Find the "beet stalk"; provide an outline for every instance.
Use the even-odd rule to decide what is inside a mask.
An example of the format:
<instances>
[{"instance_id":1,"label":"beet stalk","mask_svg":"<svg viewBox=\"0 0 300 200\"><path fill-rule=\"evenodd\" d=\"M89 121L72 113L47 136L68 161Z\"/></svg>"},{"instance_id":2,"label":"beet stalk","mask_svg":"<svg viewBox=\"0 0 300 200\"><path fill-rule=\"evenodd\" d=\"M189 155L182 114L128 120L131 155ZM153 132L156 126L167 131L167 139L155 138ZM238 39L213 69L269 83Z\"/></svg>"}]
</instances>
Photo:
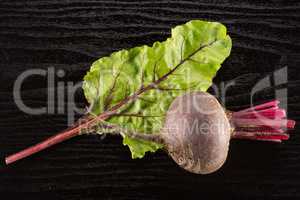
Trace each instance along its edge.
<instances>
[{"instance_id":1,"label":"beet stalk","mask_svg":"<svg viewBox=\"0 0 300 200\"><path fill-rule=\"evenodd\" d=\"M230 116L235 130L233 133L232 138L243 139L247 139L267 141L278 142L289 139L289 135L283 130L288 129L293 129L295 125L295 121L286 119L286 114L285 110L278 108L279 100L275 100L273 101L250 108L233 113L232 112Z\"/></svg>"}]
</instances>

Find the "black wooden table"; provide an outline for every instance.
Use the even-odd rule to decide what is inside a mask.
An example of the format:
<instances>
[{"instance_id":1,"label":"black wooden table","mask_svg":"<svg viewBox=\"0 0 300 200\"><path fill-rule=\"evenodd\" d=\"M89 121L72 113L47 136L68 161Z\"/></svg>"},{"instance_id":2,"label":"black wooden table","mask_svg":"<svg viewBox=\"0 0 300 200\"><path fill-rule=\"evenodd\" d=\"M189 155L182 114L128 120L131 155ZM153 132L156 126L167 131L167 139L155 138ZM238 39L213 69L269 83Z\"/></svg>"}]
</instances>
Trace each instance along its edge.
<instances>
[{"instance_id":1,"label":"black wooden table","mask_svg":"<svg viewBox=\"0 0 300 200\"><path fill-rule=\"evenodd\" d=\"M0 2L0 152L1 158L46 138L67 127L67 115L58 113L56 109L52 114L28 115L18 109L13 99L13 86L16 78L27 69L64 70L65 75L55 81L55 90L59 82L79 83L93 61L114 51L139 45L165 40L170 34L170 28L192 19L202 19L222 22L226 25L233 40L232 54L226 61L214 81L217 85L226 84L233 80L237 83L229 88L226 94L225 103L229 109L236 110L249 106L251 89L259 81L266 77L273 77L276 71L286 67L288 74L288 83L277 84L273 81L254 95L253 100L258 103L273 99L278 89L288 89L288 117L299 120L300 113L300 96L298 90L300 83L300 2L280 0L266 1L240 1L236 0L218 1L211 0L197 1L172 1L162 0L154 1L46 0L34 0L28 1L9 0ZM128 148L123 146L119 137L82 136L73 139L8 167L3 166L0 170L0 199L7 199L125 199L210 199L215 198L238 199L300 199L300 137L298 124L289 141L282 144L271 144L262 142L232 141L228 160L223 168L216 173L204 176L190 174L181 169L163 152L147 155L143 160L131 160ZM33 76L25 81L22 88L22 99L28 106L37 107L45 106L47 99L47 78L42 76ZM85 107L86 103L81 90L75 94L79 107ZM62 107L67 109L67 97Z\"/></svg>"}]
</instances>

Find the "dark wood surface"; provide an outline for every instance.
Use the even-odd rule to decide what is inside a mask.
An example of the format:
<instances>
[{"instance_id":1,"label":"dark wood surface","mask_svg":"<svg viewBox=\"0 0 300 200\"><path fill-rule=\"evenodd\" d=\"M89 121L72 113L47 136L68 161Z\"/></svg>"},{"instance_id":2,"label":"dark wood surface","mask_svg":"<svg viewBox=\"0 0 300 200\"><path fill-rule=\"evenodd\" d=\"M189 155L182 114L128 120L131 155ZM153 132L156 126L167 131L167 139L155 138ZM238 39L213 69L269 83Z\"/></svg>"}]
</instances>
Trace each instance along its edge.
<instances>
[{"instance_id":1,"label":"dark wood surface","mask_svg":"<svg viewBox=\"0 0 300 200\"><path fill-rule=\"evenodd\" d=\"M162 41L169 36L171 27L196 18L223 22L227 26L233 41L232 55L225 63L215 79L215 83L227 82L234 79L239 83L229 89L226 96L226 107L235 110L249 106L251 87L264 77L272 75L275 70L287 66L289 83L279 86L288 89L288 111L289 117L299 121L300 111L300 96L298 91L300 84L300 2L279 0L267 1L210 0L200 1L153 1L40 0L23 1L15 0L0 1L0 154L1 158L46 138L67 127L66 114L28 115L18 109L13 100L12 90L15 79L27 69L38 68L45 69L52 67L65 70L66 76L56 81L79 83L93 61L114 51L143 44L150 44L158 40ZM98 136L86 136L78 137L8 167L0 167L0 199L125 199L212 199L216 198L233 199L300 199L300 134L298 125L292 134L291 139L283 144L277 145L260 142L236 141L231 142L229 157L224 167L216 173L205 176L193 175L182 170L163 152L147 155L143 160L131 160L129 150L123 146L119 137L108 137L103 140ZM45 105L47 98L47 79L42 77L33 77L24 83L22 97L26 104L37 107ZM274 92L278 87L270 86L257 93L253 99L258 103L274 98ZM78 92L75 99L82 108L86 104L82 92Z\"/></svg>"}]
</instances>

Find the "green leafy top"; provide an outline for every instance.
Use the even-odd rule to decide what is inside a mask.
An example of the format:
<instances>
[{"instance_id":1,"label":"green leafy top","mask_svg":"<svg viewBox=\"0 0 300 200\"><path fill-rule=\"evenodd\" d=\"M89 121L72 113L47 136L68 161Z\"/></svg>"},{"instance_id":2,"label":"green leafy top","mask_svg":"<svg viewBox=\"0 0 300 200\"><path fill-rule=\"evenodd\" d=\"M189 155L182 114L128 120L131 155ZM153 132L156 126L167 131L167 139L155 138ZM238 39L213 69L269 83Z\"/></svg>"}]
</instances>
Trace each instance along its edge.
<instances>
[{"instance_id":1,"label":"green leafy top","mask_svg":"<svg viewBox=\"0 0 300 200\"><path fill-rule=\"evenodd\" d=\"M84 78L84 82L83 87L86 98L91 105L91 110L94 115L99 115L105 113L111 113L105 121L116 125L124 129L142 133L158 133L163 126L165 114L169 106L174 99L181 94L187 91L206 91L212 83L212 80L225 58L229 56L231 48L231 39L226 33L226 27L220 23L214 22L208 22L197 20L193 20L183 25L177 26L172 29L172 33L170 38L163 42L155 42L152 47L146 46L135 47L128 50L121 50L113 53L108 57L101 58L93 63L90 70ZM144 156L145 152L149 151L154 152L163 146L157 143L137 140L124 135L123 145L128 145L132 153L132 158L140 158Z\"/></svg>"}]
</instances>

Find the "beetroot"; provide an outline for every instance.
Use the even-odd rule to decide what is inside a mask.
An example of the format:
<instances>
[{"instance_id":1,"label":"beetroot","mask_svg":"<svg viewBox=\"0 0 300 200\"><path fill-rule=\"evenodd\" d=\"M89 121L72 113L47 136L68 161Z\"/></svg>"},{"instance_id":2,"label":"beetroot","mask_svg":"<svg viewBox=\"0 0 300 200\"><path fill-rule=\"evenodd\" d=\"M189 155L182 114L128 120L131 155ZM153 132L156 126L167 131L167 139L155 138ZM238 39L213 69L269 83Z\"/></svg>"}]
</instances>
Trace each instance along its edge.
<instances>
[{"instance_id":1,"label":"beetroot","mask_svg":"<svg viewBox=\"0 0 300 200\"><path fill-rule=\"evenodd\" d=\"M171 105L167 113L164 130L162 134L169 153L178 165L187 170L194 173L207 174L217 170L222 166L226 159L231 135L231 126L224 110L215 97L207 93L201 92L194 92L176 98Z\"/></svg>"},{"instance_id":2,"label":"beetroot","mask_svg":"<svg viewBox=\"0 0 300 200\"><path fill-rule=\"evenodd\" d=\"M260 140L276 142L289 139L289 135L285 133L283 128L293 128L296 121L284 119L286 115L284 110L278 108L279 101L274 101L237 112L225 111L213 95L203 92L193 92L176 98L171 105L167 114L165 123L165 127L162 133L167 149L169 153L176 163L186 170L199 174L207 174L218 170L223 164L227 157L230 138L243 139Z\"/></svg>"},{"instance_id":3,"label":"beetroot","mask_svg":"<svg viewBox=\"0 0 300 200\"><path fill-rule=\"evenodd\" d=\"M142 140L146 140L163 144L166 150L176 163L187 171L198 174L206 174L211 173L219 169L224 163L227 157L230 139L245 139L276 142L280 142L289 138L287 130L295 127L295 121L286 119L286 112L278 107L279 101L273 101L236 112L225 110L219 103L215 97L205 92L191 92L178 97L171 104L166 115L164 126L160 134L144 134L128 132L126 136ZM95 125L99 119L104 120L108 115L100 115L94 118L87 117L82 121L76 124L72 127L38 144L6 158L6 163L9 164L33 154L51 146L80 134L80 130L88 128Z\"/></svg>"}]
</instances>

